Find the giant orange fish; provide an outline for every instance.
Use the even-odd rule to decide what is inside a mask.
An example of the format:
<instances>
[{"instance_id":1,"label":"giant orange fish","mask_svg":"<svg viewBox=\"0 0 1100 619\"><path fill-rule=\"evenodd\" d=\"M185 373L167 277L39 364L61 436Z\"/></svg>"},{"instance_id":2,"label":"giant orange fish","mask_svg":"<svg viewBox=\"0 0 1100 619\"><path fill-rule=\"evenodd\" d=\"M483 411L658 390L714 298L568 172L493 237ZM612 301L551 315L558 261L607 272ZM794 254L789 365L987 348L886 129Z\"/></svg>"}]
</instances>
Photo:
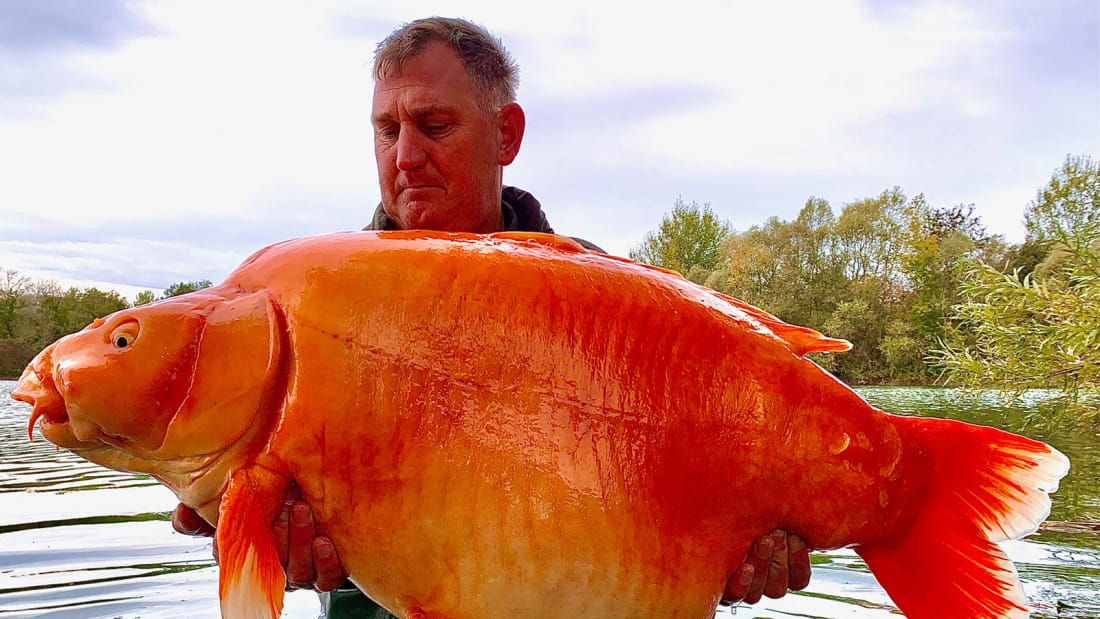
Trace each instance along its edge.
<instances>
[{"instance_id":1,"label":"giant orange fish","mask_svg":"<svg viewBox=\"0 0 1100 619\"><path fill-rule=\"evenodd\" d=\"M315 510L319 532L332 538L351 578L366 594L401 617L428 619L575 617L712 617L726 583L759 533L777 527L799 534L817 549L853 545L897 605L910 617L1025 617L1027 605L1012 564L994 542L1031 533L1050 511L1048 495L1069 468L1064 455L1041 443L990 428L943 420L897 417L880 412L804 356L808 352L846 350L849 344L794 325L658 269L585 251L567 239L534 234L363 233L329 235L284 242L257 252L217 287L113 314L49 346L32 361L12 395L31 404L45 438L105 467L152 474L218 528L222 615L267 617L279 615L285 580L269 530L292 481Z\"/></svg>"}]
</instances>

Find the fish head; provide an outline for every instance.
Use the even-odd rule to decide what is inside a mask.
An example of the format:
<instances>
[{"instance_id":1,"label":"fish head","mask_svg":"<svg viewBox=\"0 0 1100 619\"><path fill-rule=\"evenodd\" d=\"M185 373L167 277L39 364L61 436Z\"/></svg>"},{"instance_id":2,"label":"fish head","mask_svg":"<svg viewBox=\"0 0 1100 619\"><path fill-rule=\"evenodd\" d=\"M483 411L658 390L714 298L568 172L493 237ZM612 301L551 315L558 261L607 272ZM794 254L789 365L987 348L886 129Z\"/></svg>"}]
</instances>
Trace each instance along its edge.
<instances>
[{"instance_id":1,"label":"fish head","mask_svg":"<svg viewBox=\"0 0 1100 619\"><path fill-rule=\"evenodd\" d=\"M96 463L122 470L159 473L173 461L199 459L223 452L247 434L261 412L277 403L281 372L281 317L266 291L228 296L219 289L209 289L110 314L50 345L30 361L11 396L33 406L29 430L39 421L43 437Z\"/></svg>"}]
</instances>

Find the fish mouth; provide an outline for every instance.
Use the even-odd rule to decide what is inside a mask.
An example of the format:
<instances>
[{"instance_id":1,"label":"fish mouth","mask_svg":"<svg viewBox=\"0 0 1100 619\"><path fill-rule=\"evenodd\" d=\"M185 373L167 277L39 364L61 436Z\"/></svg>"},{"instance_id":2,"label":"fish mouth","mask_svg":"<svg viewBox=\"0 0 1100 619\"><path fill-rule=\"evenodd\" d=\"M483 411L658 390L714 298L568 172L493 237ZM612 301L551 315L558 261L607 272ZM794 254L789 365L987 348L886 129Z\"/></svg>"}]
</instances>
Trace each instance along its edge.
<instances>
[{"instance_id":1,"label":"fish mouth","mask_svg":"<svg viewBox=\"0 0 1100 619\"><path fill-rule=\"evenodd\" d=\"M36 424L41 420L40 430L43 436L52 443L69 449L86 447L88 442L80 440L73 434L67 409L63 398L53 385L52 377L31 365L25 369L16 386L11 393L13 399L27 403L33 407L28 426L28 436L33 442L33 431Z\"/></svg>"}]
</instances>

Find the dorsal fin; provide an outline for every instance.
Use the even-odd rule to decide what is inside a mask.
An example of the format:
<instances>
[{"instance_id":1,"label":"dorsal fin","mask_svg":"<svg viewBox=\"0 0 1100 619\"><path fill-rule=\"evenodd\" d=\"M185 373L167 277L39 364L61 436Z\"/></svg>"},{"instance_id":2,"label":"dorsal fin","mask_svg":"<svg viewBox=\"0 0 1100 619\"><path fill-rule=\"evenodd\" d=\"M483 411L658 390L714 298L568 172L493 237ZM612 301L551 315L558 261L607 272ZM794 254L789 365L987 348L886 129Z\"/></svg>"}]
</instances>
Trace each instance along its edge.
<instances>
[{"instance_id":1,"label":"dorsal fin","mask_svg":"<svg viewBox=\"0 0 1100 619\"><path fill-rule=\"evenodd\" d=\"M775 316L735 298L692 283L695 286L730 304L764 325L777 337L783 341L792 352L800 356L813 352L842 352L851 349L852 345L846 340L828 337L812 329L786 323ZM568 237L536 232L509 231L490 234L490 238L537 244L573 253L584 253L588 251L576 241ZM690 282L678 272L618 257L605 255L604 257L670 275L684 282Z\"/></svg>"},{"instance_id":2,"label":"dorsal fin","mask_svg":"<svg viewBox=\"0 0 1100 619\"><path fill-rule=\"evenodd\" d=\"M490 234L489 237L493 239L501 239L542 245L563 251L575 253L588 251L578 242L568 237L545 233L520 231L509 231Z\"/></svg>"},{"instance_id":3,"label":"dorsal fin","mask_svg":"<svg viewBox=\"0 0 1100 619\"><path fill-rule=\"evenodd\" d=\"M801 356L811 352L842 352L853 348L848 340L828 337L812 329L786 323L775 316L740 300L717 292L713 292L718 296L761 322L786 343L791 351Z\"/></svg>"},{"instance_id":4,"label":"dorsal fin","mask_svg":"<svg viewBox=\"0 0 1100 619\"><path fill-rule=\"evenodd\" d=\"M812 329L790 324L767 312L740 300L692 282L678 272L616 256L604 256L609 259L655 272L659 272L672 277L720 300L731 305L769 329L777 337L784 342L789 350L800 356L813 352L842 352L852 349L852 344L846 340L828 337Z\"/></svg>"}]
</instances>

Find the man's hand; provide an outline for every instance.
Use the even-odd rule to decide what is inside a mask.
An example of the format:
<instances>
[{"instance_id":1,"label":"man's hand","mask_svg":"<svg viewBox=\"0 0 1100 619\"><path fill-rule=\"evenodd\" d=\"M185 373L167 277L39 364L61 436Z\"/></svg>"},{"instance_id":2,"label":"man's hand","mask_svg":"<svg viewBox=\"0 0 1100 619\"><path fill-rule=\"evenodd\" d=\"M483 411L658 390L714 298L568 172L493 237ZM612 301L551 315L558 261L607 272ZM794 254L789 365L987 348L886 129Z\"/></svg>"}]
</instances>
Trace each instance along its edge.
<instances>
[{"instance_id":1,"label":"man's hand","mask_svg":"<svg viewBox=\"0 0 1100 619\"><path fill-rule=\"evenodd\" d=\"M171 518L172 524L175 530L182 534L193 536L213 537L215 532L215 528L207 522L193 510L184 504L180 503L173 512Z\"/></svg>"},{"instance_id":2,"label":"man's hand","mask_svg":"<svg viewBox=\"0 0 1100 619\"><path fill-rule=\"evenodd\" d=\"M301 498L300 489L293 483L288 489L282 511L272 524L271 530L275 545L287 576L287 589L309 588L319 591L331 591L343 583L346 577L333 543L329 538L317 535L311 509ZM215 529L190 508L180 503L172 513L172 525L178 533L195 536L214 537ZM213 546L214 559L219 559L216 537Z\"/></svg>"},{"instance_id":3,"label":"man's hand","mask_svg":"<svg viewBox=\"0 0 1100 619\"><path fill-rule=\"evenodd\" d=\"M272 532L277 550L287 576L287 590L302 588L313 589L319 591L331 591L344 582L346 577L334 545L329 538L317 535L311 509L301 498L300 488L293 483L288 489L283 509L272 525Z\"/></svg>"},{"instance_id":4,"label":"man's hand","mask_svg":"<svg viewBox=\"0 0 1100 619\"><path fill-rule=\"evenodd\" d=\"M751 548L745 563L740 566L727 582L721 601L722 605L730 605L742 601L754 605L765 595L770 598L781 598L788 590L797 591L807 587L810 577L809 549L801 538L777 529L756 540Z\"/></svg>"},{"instance_id":5,"label":"man's hand","mask_svg":"<svg viewBox=\"0 0 1100 619\"><path fill-rule=\"evenodd\" d=\"M290 485L283 509L272 525L273 538L287 577L288 589L311 588L320 591L330 591L342 584L346 577L334 546L329 538L316 535L312 513L307 503L301 501L300 491L296 485ZM728 580L721 601L724 606L742 602L755 604L765 595L770 598L781 598L788 590L799 591L808 585L811 573L808 547L800 537L776 529L755 541L746 560ZM180 503L172 513L172 525L181 534L214 537L215 529L188 507ZM215 539L214 555L217 560L217 547Z\"/></svg>"},{"instance_id":6,"label":"man's hand","mask_svg":"<svg viewBox=\"0 0 1100 619\"><path fill-rule=\"evenodd\" d=\"M215 561L219 560L215 527L208 523L192 509L181 502L172 512L171 521L174 528L177 532L185 535L209 537L213 538L213 554Z\"/></svg>"}]
</instances>

